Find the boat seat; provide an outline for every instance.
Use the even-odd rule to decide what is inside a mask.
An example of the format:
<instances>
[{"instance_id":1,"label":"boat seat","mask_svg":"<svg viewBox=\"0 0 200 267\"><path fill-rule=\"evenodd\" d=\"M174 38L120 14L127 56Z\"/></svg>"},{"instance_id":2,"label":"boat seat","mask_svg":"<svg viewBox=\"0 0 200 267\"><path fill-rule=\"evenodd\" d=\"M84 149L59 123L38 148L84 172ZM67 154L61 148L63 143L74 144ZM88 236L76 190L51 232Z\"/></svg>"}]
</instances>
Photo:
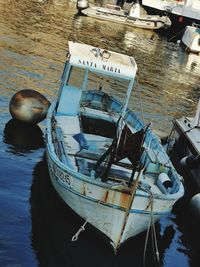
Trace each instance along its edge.
<instances>
[{"instance_id":1,"label":"boat seat","mask_svg":"<svg viewBox=\"0 0 200 267\"><path fill-rule=\"evenodd\" d=\"M91 134L84 134L84 136L88 144L88 150L92 151L93 152L97 152L98 154L104 152L108 149L112 142L112 138L101 136L99 136Z\"/></svg>"},{"instance_id":2,"label":"boat seat","mask_svg":"<svg viewBox=\"0 0 200 267\"><path fill-rule=\"evenodd\" d=\"M110 172L109 176L114 177L112 178L117 178L127 181L129 181L130 178L132 173L132 170L113 164L111 170L110 168ZM83 174L91 177L91 171L95 166L96 162L95 160L82 158L77 156L76 160L77 160L79 171ZM105 172L105 166L101 166L98 170L97 176L103 172L104 170Z\"/></svg>"},{"instance_id":3,"label":"boat seat","mask_svg":"<svg viewBox=\"0 0 200 267\"><path fill-rule=\"evenodd\" d=\"M84 134L84 136L87 142L88 147L86 148L88 149L83 149L78 152L76 156L80 158L84 158L90 160L94 160L96 161L105 153L112 143L112 138L105 137L103 136L99 136L91 134ZM123 165L131 169L132 167L132 165L129 159L127 158L125 158L121 160L115 165Z\"/></svg>"},{"instance_id":4,"label":"boat seat","mask_svg":"<svg viewBox=\"0 0 200 267\"><path fill-rule=\"evenodd\" d=\"M80 127L80 125L79 116L64 116L58 115L60 116L56 116L57 124L57 126L61 128L62 129L63 137L64 142L67 153L70 154L74 155L75 154L79 151L80 151L80 145L73 136L81 132Z\"/></svg>"},{"instance_id":5,"label":"boat seat","mask_svg":"<svg viewBox=\"0 0 200 267\"><path fill-rule=\"evenodd\" d=\"M83 134L81 133L80 122L80 117L78 116L66 116L58 115L60 116L56 116L57 126L57 127L61 128L62 132L64 145L66 152L70 157L74 157L75 155L80 158L97 161L105 152L108 149L112 142L112 138L111 138L100 136L89 134ZM131 165L130 161L126 158L125 158L121 160L119 164L124 164L130 167L131 167ZM84 139L85 147L81 146L81 142L75 137L80 135L82 139L83 137ZM75 162L73 163L74 167L75 167Z\"/></svg>"},{"instance_id":6,"label":"boat seat","mask_svg":"<svg viewBox=\"0 0 200 267\"><path fill-rule=\"evenodd\" d=\"M62 128L57 126L55 129L56 135L56 139L57 145L55 147L56 153L59 158L61 161L63 163L70 168L77 171L77 167L75 157L71 156L72 155L67 154L66 147L64 139Z\"/></svg>"}]
</instances>

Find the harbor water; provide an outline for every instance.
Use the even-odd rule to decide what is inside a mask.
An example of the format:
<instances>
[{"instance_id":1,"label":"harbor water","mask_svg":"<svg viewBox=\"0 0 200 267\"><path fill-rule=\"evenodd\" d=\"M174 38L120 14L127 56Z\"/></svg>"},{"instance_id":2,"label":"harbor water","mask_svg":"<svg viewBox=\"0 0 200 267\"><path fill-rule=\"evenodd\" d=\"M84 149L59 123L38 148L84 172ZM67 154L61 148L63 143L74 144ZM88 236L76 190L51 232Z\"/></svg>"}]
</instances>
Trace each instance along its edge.
<instances>
[{"instance_id":1,"label":"harbor water","mask_svg":"<svg viewBox=\"0 0 200 267\"><path fill-rule=\"evenodd\" d=\"M55 192L51 185L46 165L44 141L45 135L45 121L33 126L24 127L13 120L9 112L9 103L12 96L21 89L32 89L41 93L51 102L57 96L64 63L67 52L69 40L84 43L133 56L138 64L138 85L133 93L129 106L142 117L146 123L152 122L152 126L155 132L161 137L167 136L171 132L173 118L185 115L192 116L195 112L197 103L200 96L200 55L185 53L174 39L158 32L128 27L77 15L76 0L0 0L0 112L1 116L0 125L1 140L0 147L0 267L97 267L152 266L179 267L200 266L200 235L188 216L187 203L180 201L172 212L162 218L156 225L156 232L160 262L155 264L155 249L152 245L151 236L144 252L146 232L126 242L115 256L110 245L97 233L89 226L79 235L79 239L75 242L71 241L72 236L77 232L83 222L80 218L64 205ZM114 88L113 94L120 99L123 92L119 88ZM99 0L92 3L99 4L103 2Z\"/></svg>"}]
</instances>

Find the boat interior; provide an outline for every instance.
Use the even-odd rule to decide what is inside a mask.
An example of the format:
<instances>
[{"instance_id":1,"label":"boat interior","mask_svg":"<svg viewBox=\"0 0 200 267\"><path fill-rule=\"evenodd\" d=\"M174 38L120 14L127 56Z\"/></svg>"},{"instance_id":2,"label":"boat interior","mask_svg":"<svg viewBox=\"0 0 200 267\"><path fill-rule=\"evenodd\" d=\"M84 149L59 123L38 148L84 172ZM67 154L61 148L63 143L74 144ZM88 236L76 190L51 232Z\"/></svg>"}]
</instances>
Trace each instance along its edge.
<instances>
[{"instance_id":1,"label":"boat interior","mask_svg":"<svg viewBox=\"0 0 200 267\"><path fill-rule=\"evenodd\" d=\"M60 160L70 168L92 179L96 179L102 182L102 178L106 171L109 157L106 153L112 145L116 135L117 125L119 118L119 113L123 107L121 103L111 96L109 96L101 90L89 91L83 91L81 95L79 91L75 92L73 87L73 97L70 98L70 103L66 103L69 97L65 98L65 115L61 113L58 106L52 121L52 127L53 139L56 152ZM133 168L143 169L143 183L155 193L174 194L178 189L177 180L168 158L165 152L161 147L158 139L150 133L149 127L145 133L144 142L140 144L142 147L142 153L139 154L137 147L135 153L138 153L138 158L136 155L137 164L135 165L132 159L124 154L118 161L112 162L106 182L109 183L123 183L130 186L130 178L133 172ZM132 135L136 134L141 131L145 127L132 111L128 110L126 113L125 121L128 128ZM167 190L161 183L159 188L158 177L161 172L166 173L170 180L170 189ZM74 95L76 100L79 99L77 108L73 100ZM69 89L66 93L70 93Z\"/></svg>"}]
</instances>

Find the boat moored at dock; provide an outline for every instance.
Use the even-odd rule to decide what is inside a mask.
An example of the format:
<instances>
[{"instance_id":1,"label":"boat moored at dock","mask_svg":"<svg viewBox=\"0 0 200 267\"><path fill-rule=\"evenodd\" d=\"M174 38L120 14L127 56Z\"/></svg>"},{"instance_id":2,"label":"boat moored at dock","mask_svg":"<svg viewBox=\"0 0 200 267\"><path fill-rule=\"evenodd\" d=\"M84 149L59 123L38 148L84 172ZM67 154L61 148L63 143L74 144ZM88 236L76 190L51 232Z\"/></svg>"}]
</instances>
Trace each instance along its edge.
<instances>
[{"instance_id":1,"label":"boat moored at dock","mask_svg":"<svg viewBox=\"0 0 200 267\"><path fill-rule=\"evenodd\" d=\"M130 96L135 83L137 71L137 65L133 57L84 44L69 42L69 50L62 77L58 97L50 106L47 116L46 151L49 172L53 186L63 201L85 220L78 233L85 229L87 222L108 237L115 251L128 239L148 229L148 227L170 211L175 203L185 193L181 178L173 166L158 137L152 132L150 124L145 125L141 119L132 111L128 107ZM114 97L116 91L123 92L123 102ZM77 239L76 234L71 240Z\"/></svg>"}]
</instances>

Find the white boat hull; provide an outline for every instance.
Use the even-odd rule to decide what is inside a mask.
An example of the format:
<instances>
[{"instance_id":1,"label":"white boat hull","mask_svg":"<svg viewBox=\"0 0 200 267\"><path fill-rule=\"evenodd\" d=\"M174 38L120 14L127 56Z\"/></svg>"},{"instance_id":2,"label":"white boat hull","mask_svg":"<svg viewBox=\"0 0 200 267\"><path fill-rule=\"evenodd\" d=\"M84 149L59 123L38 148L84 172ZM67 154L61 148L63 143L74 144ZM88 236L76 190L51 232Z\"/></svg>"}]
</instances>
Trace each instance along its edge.
<instances>
[{"instance_id":1,"label":"white boat hull","mask_svg":"<svg viewBox=\"0 0 200 267\"><path fill-rule=\"evenodd\" d=\"M49 172L53 186L63 201L79 215L88 222L107 236L110 240L112 245L115 250L128 239L146 230L149 226L152 215L155 223L162 215L169 213L173 205L177 199L171 198L171 201L167 196L165 200L161 198L154 199L153 208L153 212L151 213L150 197L146 194L142 194L140 190L136 195L126 219L126 207L130 196L128 194L107 189L98 185L81 180L72 176L65 170L61 168L53 162L47 148L47 155Z\"/></svg>"},{"instance_id":2,"label":"white boat hull","mask_svg":"<svg viewBox=\"0 0 200 267\"><path fill-rule=\"evenodd\" d=\"M184 33L181 42L182 40L182 44L184 48L185 46L186 51L196 53L200 53L200 28L199 28L192 26L186 26L186 29Z\"/></svg>"},{"instance_id":3,"label":"white boat hull","mask_svg":"<svg viewBox=\"0 0 200 267\"><path fill-rule=\"evenodd\" d=\"M89 8L82 10L82 13L87 16L97 19L123 24L128 26L140 28L153 30L168 27L170 27L171 23L171 22L168 17L164 17L154 15L135 17L136 18L126 15L125 15L121 12L117 12L113 13L109 9L96 7L89 7Z\"/></svg>"}]
</instances>

